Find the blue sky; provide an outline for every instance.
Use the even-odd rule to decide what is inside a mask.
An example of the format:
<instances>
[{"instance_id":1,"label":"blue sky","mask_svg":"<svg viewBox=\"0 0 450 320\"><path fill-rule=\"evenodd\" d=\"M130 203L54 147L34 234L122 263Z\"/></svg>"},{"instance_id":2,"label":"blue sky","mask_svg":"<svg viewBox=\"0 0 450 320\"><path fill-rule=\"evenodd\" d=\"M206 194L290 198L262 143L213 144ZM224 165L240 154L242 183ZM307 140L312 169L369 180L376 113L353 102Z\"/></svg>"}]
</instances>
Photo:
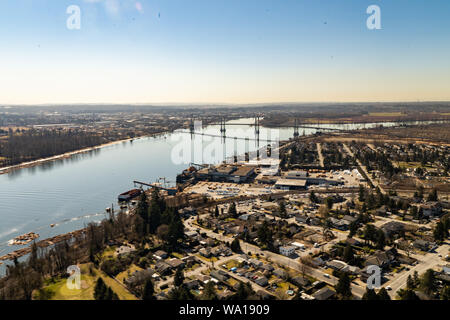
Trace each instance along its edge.
<instances>
[{"instance_id":1,"label":"blue sky","mask_svg":"<svg viewBox=\"0 0 450 320\"><path fill-rule=\"evenodd\" d=\"M450 1L446 0L247 0L69 0L1 0L0 5L0 103L136 103L191 102L258 103L262 102L450 100ZM370 30L366 28L367 7L373 3L381 7L381 30ZM68 30L66 7L77 4L81 10L81 30Z\"/></svg>"}]
</instances>

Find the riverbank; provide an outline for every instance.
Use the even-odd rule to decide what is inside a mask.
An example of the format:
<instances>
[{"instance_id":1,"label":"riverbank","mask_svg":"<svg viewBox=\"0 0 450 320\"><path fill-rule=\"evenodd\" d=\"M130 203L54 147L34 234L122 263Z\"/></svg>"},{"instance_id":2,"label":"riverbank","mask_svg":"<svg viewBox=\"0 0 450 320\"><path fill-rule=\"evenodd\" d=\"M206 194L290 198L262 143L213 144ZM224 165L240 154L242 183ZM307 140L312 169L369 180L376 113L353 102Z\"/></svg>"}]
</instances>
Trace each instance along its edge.
<instances>
[{"instance_id":1,"label":"riverbank","mask_svg":"<svg viewBox=\"0 0 450 320\"><path fill-rule=\"evenodd\" d=\"M27 162L20 163L15 165L0 168L0 175L9 173L12 171L19 169L27 168L39 165L48 162L69 158L74 155L84 153L103 148L113 145L125 142L139 139L147 137L151 137L169 133L171 132L161 132L158 133L142 136L131 138L124 139L113 141L95 146L81 149L57 155L51 157L43 158Z\"/></svg>"}]
</instances>

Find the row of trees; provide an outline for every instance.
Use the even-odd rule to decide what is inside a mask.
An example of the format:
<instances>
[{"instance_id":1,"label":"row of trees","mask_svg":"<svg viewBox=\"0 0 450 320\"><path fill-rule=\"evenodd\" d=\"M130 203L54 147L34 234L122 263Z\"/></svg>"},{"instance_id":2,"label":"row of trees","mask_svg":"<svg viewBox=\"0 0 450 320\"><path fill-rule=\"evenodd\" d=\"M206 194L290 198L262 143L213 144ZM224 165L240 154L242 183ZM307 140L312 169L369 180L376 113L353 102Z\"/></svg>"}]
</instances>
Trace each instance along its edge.
<instances>
[{"instance_id":1,"label":"row of trees","mask_svg":"<svg viewBox=\"0 0 450 320\"><path fill-rule=\"evenodd\" d=\"M178 213L175 208L168 207L165 202L160 196L157 190L155 188L152 193L150 202L145 192L141 194L136 212L137 216L136 227L138 231L138 234L144 237L148 235L158 235L159 238L165 241L165 249L170 252L176 249L179 240L184 238L184 226Z\"/></svg>"},{"instance_id":2,"label":"row of trees","mask_svg":"<svg viewBox=\"0 0 450 320\"><path fill-rule=\"evenodd\" d=\"M12 165L24 162L52 156L99 145L108 141L106 138L96 134L78 130L38 130L33 129L18 133L10 132L6 139L0 140L0 158L4 158L3 165Z\"/></svg>"},{"instance_id":3,"label":"row of trees","mask_svg":"<svg viewBox=\"0 0 450 320\"><path fill-rule=\"evenodd\" d=\"M119 300L118 296L117 295L110 287L105 284L103 279L101 278L103 277L99 277L97 280L94 290L94 299L97 300Z\"/></svg>"}]
</instances>

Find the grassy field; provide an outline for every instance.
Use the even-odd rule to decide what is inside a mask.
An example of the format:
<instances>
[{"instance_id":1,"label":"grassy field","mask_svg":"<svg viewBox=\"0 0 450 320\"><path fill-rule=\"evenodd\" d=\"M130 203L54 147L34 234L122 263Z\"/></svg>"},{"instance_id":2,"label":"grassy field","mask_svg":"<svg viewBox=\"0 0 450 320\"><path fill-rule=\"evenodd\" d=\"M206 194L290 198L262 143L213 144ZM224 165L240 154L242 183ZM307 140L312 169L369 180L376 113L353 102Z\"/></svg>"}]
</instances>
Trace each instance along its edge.
<instances>
[{"instance_id":1,"label":"grassy field","mask_svg":"<svg viewBox=\"0 0 450 320\"><path fill-rule=\"evenodd\" d=\"M132 273L136 271L139 271L144 270L138 266L132 264L128 269L120 273L116 276L116 279L122 283L123 283L124 280L129 277L129 273L131 275Z\"/></svg>"},{"instance_id":2,"label":"grassy field","mask_svg":"<svg viewBox=\"0 0 450 320\"><path fill-rule=\"evenodd\" d=\"M373 112L375 113L371 113L367 114L370 116L379 117L386 117L397 116L401 116L404 115L400 112L384 112L386 113L380 112Z\"/></svg>"},{"instance_id":3,"label":"grassy field","mask_svg":"<svg viewBox=\"0 0 450 320\"><path fill-rule=\"evenodd\" d=\"M89 269L89 264L80 264L81 274L81 289L70 289L67 285L67 279L58 279L54 282L47 281L47 285L44 286L42 291L45 292L46 298L41 296L37 291L34 295L34 299L42 298L53 300L93 300L94 287L99 276L101 276L106 284L116 293L121 300L137 300L137 298L133 295L124 287L119 284L119 283L96 268L92 268L92 275Z\"/></svg>"}]
</instances>

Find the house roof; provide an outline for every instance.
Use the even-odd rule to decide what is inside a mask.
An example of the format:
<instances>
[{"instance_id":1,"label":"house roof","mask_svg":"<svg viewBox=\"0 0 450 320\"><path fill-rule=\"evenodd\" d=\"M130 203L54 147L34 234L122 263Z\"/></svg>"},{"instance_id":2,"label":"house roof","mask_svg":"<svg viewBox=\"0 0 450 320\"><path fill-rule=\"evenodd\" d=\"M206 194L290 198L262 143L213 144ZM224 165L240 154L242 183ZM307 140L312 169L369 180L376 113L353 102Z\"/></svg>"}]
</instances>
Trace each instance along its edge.
<instances>
[{"instance_id":1,"label":"house roof","mask_svg":"<svg viewBox=\"0 0 450 320\"><path fill-rule=\"evenodd\" d=\"M336 292L327 287L323 287L323 288L317 291L313 294L313 297L318 300L326 300L334 296Z\"/></svg>"}]
</instances>

